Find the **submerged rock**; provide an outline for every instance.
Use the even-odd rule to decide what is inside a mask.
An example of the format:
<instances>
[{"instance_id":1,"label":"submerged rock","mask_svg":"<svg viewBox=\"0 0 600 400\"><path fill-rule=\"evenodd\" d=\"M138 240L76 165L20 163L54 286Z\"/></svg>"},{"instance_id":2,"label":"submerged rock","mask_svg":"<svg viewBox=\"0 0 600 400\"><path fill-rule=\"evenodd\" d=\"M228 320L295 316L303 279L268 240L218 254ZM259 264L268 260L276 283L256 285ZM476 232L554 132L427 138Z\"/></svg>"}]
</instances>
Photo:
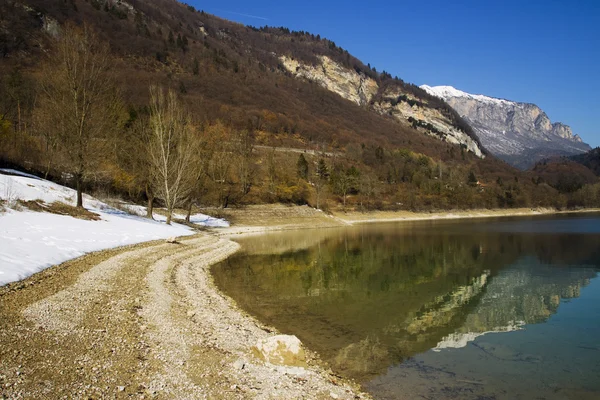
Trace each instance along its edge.
<instances>
[{"instance_id":1,"label":"submerged rock","mask_svg":"<svg viewBox=\"0 0 600 400\"><path fill-rule=\"evenodd\" d=\"M259 340L257 344L253 347L253 351L257 357L271 364L287 366L306 366L306 358L305 351L300 340L295 335L278 335Z\"/></svg>"}]
</instances>

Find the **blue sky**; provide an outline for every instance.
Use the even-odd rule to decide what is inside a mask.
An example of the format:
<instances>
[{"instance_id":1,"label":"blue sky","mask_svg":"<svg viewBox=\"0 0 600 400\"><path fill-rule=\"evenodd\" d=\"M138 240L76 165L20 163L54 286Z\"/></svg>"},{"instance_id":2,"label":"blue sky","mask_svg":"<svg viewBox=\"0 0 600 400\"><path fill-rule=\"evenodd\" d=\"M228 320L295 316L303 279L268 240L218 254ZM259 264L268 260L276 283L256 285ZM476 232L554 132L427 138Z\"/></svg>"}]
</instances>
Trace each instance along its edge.
<instances>
[{"instance_id":1,"label":"blue sky","mask_svg":"<svg viewBox=\"0 0 600 400\"><path fill-rule=\"evenodd\" d=\"M465 91L518 101L535 103L545 111L553 122L559 121L567 124L594 148L600 144L600 0L560 1L547 0L503 1L482 0L478 1L445 0L354 2L337 0L327 1L266 1L216 0L204 1L188 0L197 8L227 19L254 26L284 26L294 30L303 30L329 38L366 63L415 84L450 85Z\"/></svg>"}]
</instances>

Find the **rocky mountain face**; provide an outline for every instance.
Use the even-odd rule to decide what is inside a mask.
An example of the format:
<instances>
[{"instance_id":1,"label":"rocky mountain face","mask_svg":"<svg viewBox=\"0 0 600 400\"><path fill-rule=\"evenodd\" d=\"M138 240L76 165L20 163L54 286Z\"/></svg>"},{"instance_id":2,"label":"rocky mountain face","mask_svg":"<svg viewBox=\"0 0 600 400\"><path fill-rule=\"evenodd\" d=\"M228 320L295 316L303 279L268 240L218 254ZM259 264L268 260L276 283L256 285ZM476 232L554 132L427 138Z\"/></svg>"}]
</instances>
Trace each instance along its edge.
<instances>
[{"instance_id":1,"label":"rocky mountain face","mask_svg":"<svg viewBox=\"0 0 600 400\"><path fill-rule=\"evenodd\" d=\"M552 123L546 114L535 104L522 103L480 95L475 95L460 91L450 86L440 86L432 87L425 85L420 87L430 94L442 98L452 107L469 123L479 137L484 147L493 154L515 166L525 169L530 167L542 159L555 156L565 156L582 153L591 149L580 137L572 132L570 127L559 122Z\"/></svg>"},{"instance_id":2,"label":"rocky mountain face","mask_svg":"<svg viewBox=\"0 0 600 400\"><path fill-rule=\"evenodd\" d=\"M485 157L483 148L480 143L457 125L451 114L446 113L444 109L432 104L427 99L402 89L402 85L394 82L385 85L359 71L346 67L326 56L320 55L316 64L309 64L287 56L280 56L279 60L285 69L296 77L314 82L348 100L360 106L366 107L382 115L392 116L396 121L443 141L461 146L481 158Z\"/></svg>"}]
</instances>

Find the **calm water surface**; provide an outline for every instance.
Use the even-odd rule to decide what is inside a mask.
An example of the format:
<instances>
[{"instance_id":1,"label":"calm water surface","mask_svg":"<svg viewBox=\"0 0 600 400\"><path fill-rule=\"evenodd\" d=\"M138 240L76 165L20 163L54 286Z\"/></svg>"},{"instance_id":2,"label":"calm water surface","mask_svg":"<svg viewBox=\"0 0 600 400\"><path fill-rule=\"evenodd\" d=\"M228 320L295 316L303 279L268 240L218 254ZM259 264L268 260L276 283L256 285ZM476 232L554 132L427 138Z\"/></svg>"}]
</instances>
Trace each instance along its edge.
<instances>
[{"instance_id":1,"label":"calm water surface","mask_svg":"<svg viewBox=\"0 0 600 400\"><path fill-rule=\"evenodd\" d=\"M310 348L318 352L339 373L357 380L378 399L422 398L499 399L600 399L600 280L596 279L600 268L600 215L579 215L571 216L429 222L367 225L345 229L311 230L278 233L240 240L244 250L213 269L216 283L249 312L285 333L295 334Z\"/></svg>"}]
</instances>

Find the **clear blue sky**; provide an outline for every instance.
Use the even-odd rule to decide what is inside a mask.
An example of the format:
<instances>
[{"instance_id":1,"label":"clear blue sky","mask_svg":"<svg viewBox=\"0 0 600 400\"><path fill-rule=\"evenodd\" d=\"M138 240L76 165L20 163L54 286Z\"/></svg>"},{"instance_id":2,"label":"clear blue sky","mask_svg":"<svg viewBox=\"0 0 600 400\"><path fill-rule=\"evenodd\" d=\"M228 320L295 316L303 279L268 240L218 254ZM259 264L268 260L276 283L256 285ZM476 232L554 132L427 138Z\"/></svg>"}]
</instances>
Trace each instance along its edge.
<instances>
[{"instance_id":1,"label":"clear blue sky","mask_svg":"<svg viewBox=\"0 0 600 400\"><path fill-rule=\"evenodd\" d=\"M518 101L535 103L545 111L553 122L559 121L568 125L594 148L600 144L600 0L547 1L533 0L469 0L415 0L405 1L355 2L338 0L324 1L303 0L297 1L188 0L194 7L227 19L254 26L284 26L294 30L304 30L331 39L364 62L418 85L450 85L465 91Z\"/></svg>"}]
</instances>

